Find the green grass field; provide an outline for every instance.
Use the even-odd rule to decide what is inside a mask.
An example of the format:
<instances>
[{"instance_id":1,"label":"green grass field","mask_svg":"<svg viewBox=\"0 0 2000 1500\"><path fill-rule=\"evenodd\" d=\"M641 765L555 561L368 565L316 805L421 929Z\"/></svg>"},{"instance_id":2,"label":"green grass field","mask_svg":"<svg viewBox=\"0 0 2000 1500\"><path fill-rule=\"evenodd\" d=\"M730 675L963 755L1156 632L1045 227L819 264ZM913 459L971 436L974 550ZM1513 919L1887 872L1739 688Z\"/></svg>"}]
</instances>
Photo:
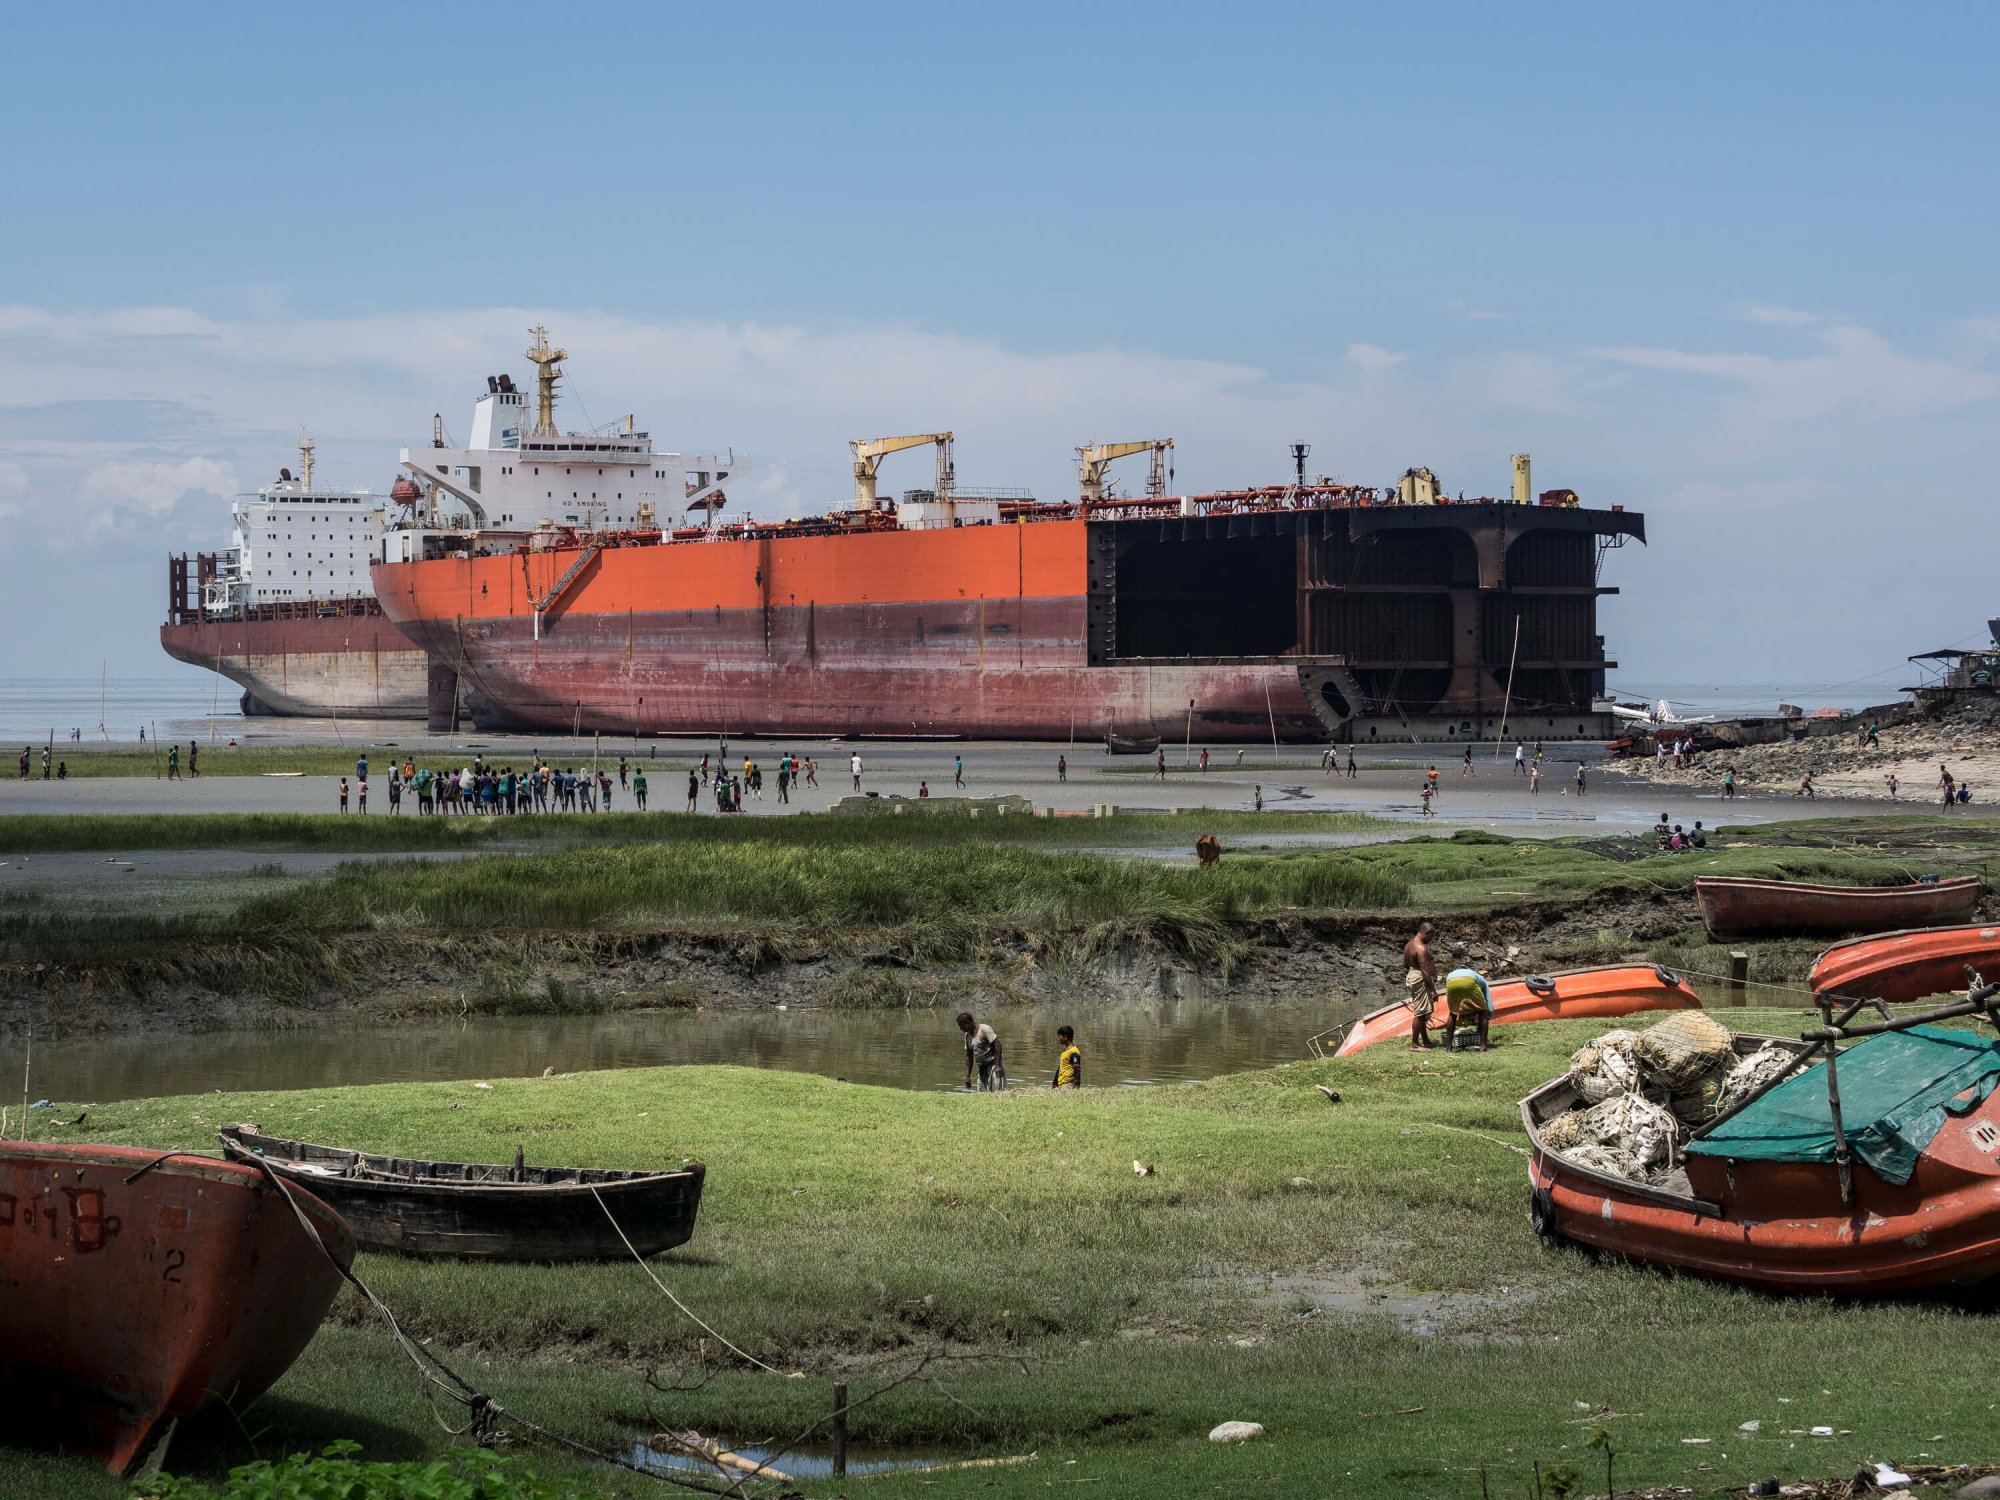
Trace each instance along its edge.
<instances>
[{"instance_id":1,"label":"green grass field","mask_svg":"<svg viewBox=\"0 0 2000 1500\"><path fill-rule=\"evenodd\" d=\"M1861 1305L1772 1297L1543 1247L1530 1234L1515 1098L1558 1070L1598 1024L1503 1028L1488 1056L1414 1056L1396 1047L1185 1087L979 1096L902 1093L748 1069L695 1068L134 1102L92 1110L87 1138L207 1150L215 1124L246 1119L277 1133L450 1158L641 1166L697 1155L711 1171L696 1238L653 1264L675 1295L773 1374L738 1361L676 1312L635 1265L479 1266L364 1257L356 1269L406 1321L512 1410L605 1446L668 1423L750 1445L805 1427L826 1409L835 1377L861 1395L935 1350L969 1357L854 1413L853 1439L943 1458L1039 1453L1026 1467L850 1481L845 1493L1043 1495L1077 1481L1092 1495L1335 1494L1454 1497L1529 1494L1534 1464L1580 1466L1602 1489L1602 1453L1585 1446L1598 1421L1611 1432L1619 1485L1684 1483L1706 1493L1768 1476L1851 1474L1868 1459L1971 1461L1992 1457L1989 1313L1950 1299ZM417 1457L446 1447L409 1374L358 1300L344 1299L330 1328L244 1425L265 1455L352 1435L376 1458ZM0 1449L0 1492L82 1497L116 1491L86 1466ZM250 1454L237 1428L220 1422L177 1439L176 1466L211 1474ZM596 1475L539 1448L535 1468L607 1493L638 1494L632 1476ZM1209 1427L1237 1418L1263 1422L1269 1435L1237 1449L1208 1444ZM1739 1029L1797 1031L1797 1012L1728 1012ZM1817 1424L1837 1429L1831 1440L1786 1436ZM1338 1086L1345 1101L1330 1106L1312 1083Z\"/></svg>"}]
</instances>

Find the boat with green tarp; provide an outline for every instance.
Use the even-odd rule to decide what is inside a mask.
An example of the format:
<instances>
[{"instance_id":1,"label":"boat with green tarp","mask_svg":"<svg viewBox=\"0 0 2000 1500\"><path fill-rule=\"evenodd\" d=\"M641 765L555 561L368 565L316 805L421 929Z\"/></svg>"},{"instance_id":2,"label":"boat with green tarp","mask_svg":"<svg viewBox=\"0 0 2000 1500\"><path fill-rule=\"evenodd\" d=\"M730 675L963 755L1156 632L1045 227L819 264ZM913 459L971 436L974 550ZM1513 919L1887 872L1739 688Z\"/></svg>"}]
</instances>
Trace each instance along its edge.
<instances>
[{"instance_id":1,"label":"boat with green tarp","mask_svg":"<svg viewBox=\"0 0 2000 1500\"><path fill-rule=\"evenodd\" d=\"M1551 1144L1564 1134L1549 1128L1560 1116L1585 1107L1567 1074L1522 1100L1522 1117L1531 1142L1531 1209L1537 1231L1636 1259L1766 1288L1865 1296L1983 1280L2000 1272L2000 1042L1992 1033L1930 1024L1947 1017L1975 1015L2000 1028L2000 986L1982 986L1960 1000L1920 1015L1855 1022L1859 1004L1837 1014L1830 1009L1802 1041L1746 1036L1733 1039L1739 1057L1773 1045L1793 1049L1794 1057L1751 1094L1679 1142L1663 1168L1641 1181L1600 1170Z\"/></svg>"}]
</instances>

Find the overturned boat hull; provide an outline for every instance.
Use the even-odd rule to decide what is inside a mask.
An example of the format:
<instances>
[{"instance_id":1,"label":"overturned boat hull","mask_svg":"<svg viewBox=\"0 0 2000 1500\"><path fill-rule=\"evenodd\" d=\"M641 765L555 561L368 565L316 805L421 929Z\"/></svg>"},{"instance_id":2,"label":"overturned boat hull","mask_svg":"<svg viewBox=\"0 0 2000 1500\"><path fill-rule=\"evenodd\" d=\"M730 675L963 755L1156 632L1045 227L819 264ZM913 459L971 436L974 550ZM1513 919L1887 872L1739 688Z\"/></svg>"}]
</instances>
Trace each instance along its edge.
<instances>
[{"instance_id":1,"label":"overturned boat hull","mask_svg":"<svg viewBox=\"0 0 2000 1500\"><path fill-rule=\"evenodd\" d=\"M1892 932L1831 946L1816 959L1809 980L1813 992L1837 1000L1878 999L1895 1005L1968 987L1967 968L2000 978L2000 926L1977 925Z\"/></svg>"},{"instance_id":2,"label":"overturned boat hull","mask_svg":"<svg viewBox=\"0 0 2000 1500\"><path fill-rule=\"evenodd\" d=\"M1677 973L1656 966L1611 966L1491 984L1491 1025L1558 1019L1615 1018L1645 1011L1700 1008L1700 1000ZM1348 1056L1387 1040L1409 1039L1414 1013L1405 1001L1366 1014L1349 1029L1334 1055ZM1440 996L1429 1019L1431 1029L1443 1028L1449 1015L1445 1000Z\"/></svg>"}]
</instances>

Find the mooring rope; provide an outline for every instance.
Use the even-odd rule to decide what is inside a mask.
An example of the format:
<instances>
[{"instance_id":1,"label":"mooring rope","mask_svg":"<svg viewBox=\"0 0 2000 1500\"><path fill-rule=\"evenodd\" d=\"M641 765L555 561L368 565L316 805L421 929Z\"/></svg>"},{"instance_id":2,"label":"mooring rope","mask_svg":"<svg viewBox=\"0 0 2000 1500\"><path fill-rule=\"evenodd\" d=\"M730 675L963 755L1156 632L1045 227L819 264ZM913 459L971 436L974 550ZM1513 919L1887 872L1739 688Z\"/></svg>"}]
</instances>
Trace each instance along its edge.
<instances>
[{"instance_id":1,"label":"mooring rope","mask_svg":"<svg viewBox=\"0 0 2000 1500\"><path fill-rule=\"evenodd\" d=\"M632 1244L594 1184L588 1184L593 1196L622 1241L652 1282L684 1316L746 1362L773 1374L785 1373L747 1353L693 1313L660 1279Z\"/></svg>"},{"instance_id":2,"label":"mooring rope","mask_svg":"<svg viewBox=\"0 0 2000 1500\"><path fill-rule=\"evenodd\" d=\"M347 1266L341 1264L298 1203L289 1185L261 1155L249 1159L279 1190L311 1240L334 1268L385 1320L396 1343L416 1367L426 1405L441 1429L454 1438L469 1432L478 1446L489 1448L494 1429L501 1423L508 1423L582 1455L658 1481L707 1494L723 1495L732 1492L701 1484L694 1479L638 1464L543 1426L505 1407L457 1374L435 1351L412 1341L388 1306ZM443 1376L447 1394L467 1407L472 1417L464 1427L454 1428L438 1415L433 1397L437 1383L430 1366Z\"/></svg>"}]
</instances>

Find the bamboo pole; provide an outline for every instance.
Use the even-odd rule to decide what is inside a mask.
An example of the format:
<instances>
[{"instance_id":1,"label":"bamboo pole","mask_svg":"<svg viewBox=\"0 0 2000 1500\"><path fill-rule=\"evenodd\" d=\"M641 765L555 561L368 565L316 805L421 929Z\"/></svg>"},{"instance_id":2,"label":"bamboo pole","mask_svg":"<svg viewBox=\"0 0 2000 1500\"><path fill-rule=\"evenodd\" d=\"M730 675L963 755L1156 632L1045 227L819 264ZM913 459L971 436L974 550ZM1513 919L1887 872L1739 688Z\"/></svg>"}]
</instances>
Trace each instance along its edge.
<instances>
[{"instance_id":1,"label":"bamboo pole","mask_svg":"<svg viewBox=\"0 0 2000 1500\"><path fill-rule=\"evenodd\" d=\"M1503 699L1503 712L1494 754L1497 761L1501 751L1501 743L1506 736L1507 725L1511 710L1511 691L1518 659L1521 618L1518 612L1515 618L1515 625L1508 676Z\"/></svg>"},{"instance_id":2,"label":"bamboo pole","mask_svg":"<svg viewBox=\"0 0 2000 1500\"><path fill-rule=\"evenodd\" d=\"M848 1403L848 1388L845 1382L836 1382L833 1387L834 1408L832 1416L832 1439L833 1443L832 1472L834 1478L844 1478L847 1473L847 1454L848 1438L847 1425Z\"/></svg>"}]
</instances>

